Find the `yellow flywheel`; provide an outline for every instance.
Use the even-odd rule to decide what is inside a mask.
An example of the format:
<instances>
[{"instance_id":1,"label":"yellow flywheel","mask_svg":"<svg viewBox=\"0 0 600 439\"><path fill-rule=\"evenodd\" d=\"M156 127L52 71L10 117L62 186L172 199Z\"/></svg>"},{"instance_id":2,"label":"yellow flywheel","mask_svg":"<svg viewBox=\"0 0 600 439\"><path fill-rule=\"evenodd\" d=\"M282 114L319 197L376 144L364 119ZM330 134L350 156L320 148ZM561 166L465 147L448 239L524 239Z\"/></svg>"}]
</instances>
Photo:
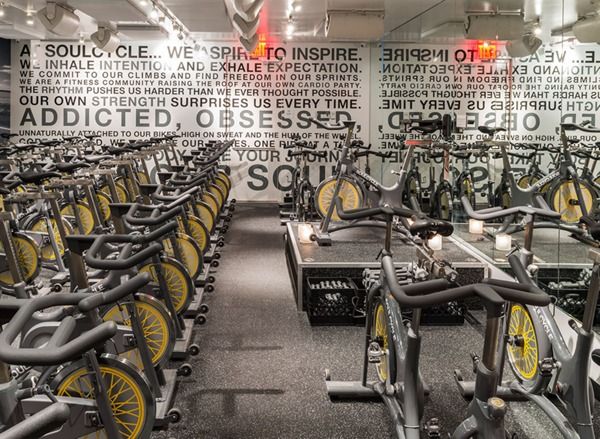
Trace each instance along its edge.
<instances>
[{"instance_id":1,"label":"yellow flywheel","mask_svg":"<svg viewBox=\"0 0 600 439\"><path fill-rule=\"evenodd\" d=\"M384 382L388 379L388 371L387 354L389 350L389 345L387 321L385 310L382 304L378 302L375 314L375 338L384 354L377 366L377 372L380 380Z\"/></svg>"},{"instance_id":2,"label":"yellow flywheel","mask_svg":"<svg viewBox=\"0 0 600 439\"><path fill-rule=\"evenodd\" d=\"M89 206L85 203L81 202L76 202L76 208L77 212L81 221L81 228L83 229L78 231L79 233L87 235L92 233L94 229L94 221L92 212ZM75 214L73 208L69 203L61 208L61 215L64 217L69 217L73 219L75 226L79 229L79 224L74 220L76 219Z\"/></svg>"},{"instance_id":3,"label":"yellow flywheel","mask_svg":"<svg viewBox=\"0 0 600 439\"><path fill-rule=\"evenodd\" d=\"M362 204L362 195L360 190L356 184L346 179L342 179L340 185L339 196L343 201L342 203L344 210L358 209ZM322 184L318 189L316 199L317 210L320 216L324 218L327 214L329 207L332 202L333 196L337 182L337 179L330 179ZM340 221L340 219L335 208L334 208L332 216L332 221Z\"/></svg>"},{"instance_id":4,"label":"yellow flywheel","mask_svg":"<svg viewBox=\"0 0 600 439\"><path fill-rule=\"evenodd\" d=\"M153 365L164 364L169 358L172 352L172 346L170 346L169 327L167 320L168 316L157 310L157 307L145 301L134 300L137 313L144 335L145 341L152 357L152 361ZM130 315L127 307L120 304L114 304L103 314L103 321L112 321L122 325L131 326ZM138 368L143 369L143 365L137 349L133 349L124 354L125 358L133 362ZM163 306L159 301L160 306Z\"/></svg>"},{"instance_id":5,"label":"yellow flywheel","mask_svg":"<svg viewBox=\"0 0 600 439\"><path fill-rule=\"evenodd\" d=\"M105 384L114 419L122 439L137 439L141 438L147 414L146 402L138 385L130 375L112 365L102 364L100 368L102 378ZM80 367L65 378L58 387L56 392L56 396L73 397L95 399L95 390L89 375L89 371L84 367ZM103 429L95 433L83 437L87 439L109 438Z\"/></svg>"},{"instance_id":6,"label":"yellow flywheel","mask_svg":"<svg viewBox=\"0 0 600 439\"><path fill-rule=\"evenodd\" d=\"M53 248L50 242L45 241L41 246L40 251L41 257L43 262L51 263L57 260ZM63 257L65 250L65 244L62 242L60 234L58 230L56 219L50 218L50 223L60 256ZM46 220L42 217L40 217L27 229L32 231L48 235L48 228ZM62 223L67 235L72 234L73 230L70 224L66 219L62 218Z\"/></svg>"},{"instance_id":7,"label":"yellow flywheel","mask_svg":"<svg viewBox=\"0 0 600 439\"><path fill-rule=\"evenodd\" d=\"M509 335L512 341L508 346L508 357L514 371L522 380L530 380L534 378L538 370L538 364L539 360L537 339L534 326L529 313L525 307L519 304L514 304L511 309L510 316Z\"/></svg>"},{"instance_id":8,"label":"yellow flywheel","mask_svg":"<svg viewBox=\"0 0 600 439\"><path fill-rule=\"evenodd\" d=\"M28 282L35 278L39 272L40 268L40 255L38 247L32 238L20 233L14 234L11 237L16 254L17 262L21 272L24 281ZM15 283L12 275L8 269L0 273L0 284L7 286L11 286ZM4 253L4 248L0 242L0 252Z\"/></svg>"},{"instance_id":9,"label":"yellow flywheel","mask_svg":"<svg viewBox=\"0 0 600 439\"><path fill-rule=\"evenodd\" d=\"M178 265L173 261L167 259L163 259L160 264L160 268L167 284L168 293L172 302L176 313L180 314L186 310L191 300L191 292L188 284L186 280L186 273L182 272L186 269L182 265ZM146 272L151 275L153 282L159 282L158 269L154 263L147 263L139 269L140 273Z\"/></svg>"},{"instance_id":10,"label":"yellow flywheel","mask_svg":"<svg viewBox=\"0 0 600 439\"><path fill-rule=\"evenodd\" d=\"M190 236L182 233L177 233L176 238L175 238L183 259L181 261L184 265L193 279L196 279L202 271L202 252L199 246L193 240ZM166 254L171 257L175 257L176 253L169 238L162 241L163 247Z\"/></svg>"},{"instance_id":11,"label":"yellow flywheel","mask_svg":"<svg viewBox=\"0 0 600 439\"><path fill-rule=\"evenodd\" d=\"M573 181L570 180L561 182L561 183L552 195L552 202L551 207L557 212L561 214L561 220L568 223L578 223L583 214L581 206L584 205L588 213L593 210L594 197L591 190L583 182L579 182L582 197L582 201L578 199Z\"/></svg>"}]
</instances>

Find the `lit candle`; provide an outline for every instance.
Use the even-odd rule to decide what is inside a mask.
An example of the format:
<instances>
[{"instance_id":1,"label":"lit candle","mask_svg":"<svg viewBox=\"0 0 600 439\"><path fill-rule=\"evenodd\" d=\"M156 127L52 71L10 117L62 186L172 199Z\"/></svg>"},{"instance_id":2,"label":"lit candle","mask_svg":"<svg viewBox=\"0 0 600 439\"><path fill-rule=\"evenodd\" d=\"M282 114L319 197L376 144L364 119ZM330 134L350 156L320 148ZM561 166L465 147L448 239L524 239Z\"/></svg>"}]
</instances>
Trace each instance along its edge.
<instances>
[{"instance_id":1,"label":"lit candle","mask_svg":"<svg viewBox=\"0 0 600 439\"><path fill-rule=\"evenodd\" d=\"M497 250L504 251L510 251L512 247L512 236L504 233L500 233L496 235L495 240L495 247Z\"/></svg>"},{"instance_id":2,"label":"lit candle","mask_svg":"<svg viewBox=\"0 0 600 439\"><path fill-rule=\"evenodd\" d=\"M479 220L471 219L469 219L469 233L474 234L482 234L483 232L484 222Z\"/></svg>"},{"instance_id":3,"label":"lit candle","mask_svg":"<svg viewBox=\"0 0 600 439\"><path fill-rule=\"evenodd\" d=\"M307 223L299 223L298 226L298 230L299 242L302 243L312 243L312 241L311 237L313 234L313 228L311 224Z\"/></svg>"},{"instance_id":4,"label":"lit candle","mask_svg":"<svg viewBox=\"0 0 600 439\"><path fill-rule=\"evenodd\" d=\"M428 244L429 248L435 251L443 250L442 249L442 236L437 234L428 240Z\"/></svg>"}]
</instances>

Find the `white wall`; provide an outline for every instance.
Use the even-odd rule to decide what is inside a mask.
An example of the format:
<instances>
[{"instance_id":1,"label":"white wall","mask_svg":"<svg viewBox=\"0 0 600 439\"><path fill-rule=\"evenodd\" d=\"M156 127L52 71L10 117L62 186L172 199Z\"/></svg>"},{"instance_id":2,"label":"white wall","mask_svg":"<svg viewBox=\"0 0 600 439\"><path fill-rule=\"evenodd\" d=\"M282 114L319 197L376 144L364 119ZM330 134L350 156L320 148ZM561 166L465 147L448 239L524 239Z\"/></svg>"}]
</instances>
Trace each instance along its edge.
<instances>
[{"instance_id":1,"label":"white wall","mask_svg":"<svg viewBox=\"0 0 600 439\"><path fill-rule=\"evenodd\" d=\"M352 118L359 122L358 137L382 149L394 148L393 135L399 132L399 120L406 118L428 118L451 112L466 115L472 125L459 140L471 141L481 137L474 126L483 124L508 126L511 130L511 139L556 144L559 138L556 129L561 119L596 122L600 100L600 50L599 46L550 47L533 57L515 61L479 62L473 44L442 46L387 44L368 46L356 44L282 44L271 47L261 59L246 59L243 49L223 44L205 45L199 52L170 43L140 42L122 46L114 54L106 54L87 44L56 42L18 42L13 45L11 127L23 141L92 132L101 134L104 143L133 138L145 138L169 132L182 135L180 146L191 148L210 139L235 139L235 146L227 158L234 172L235 197L242 200L279 200L282 187L289 183L292 164L280 147L293 134L298 134L331 153L329 157L312 167L313 182L330 174L337 154L334 148L339 134L319 131L306 120L312 116L323 120ZM393 159L387 166L398 166Z\"/></svg>"}]
</instances>

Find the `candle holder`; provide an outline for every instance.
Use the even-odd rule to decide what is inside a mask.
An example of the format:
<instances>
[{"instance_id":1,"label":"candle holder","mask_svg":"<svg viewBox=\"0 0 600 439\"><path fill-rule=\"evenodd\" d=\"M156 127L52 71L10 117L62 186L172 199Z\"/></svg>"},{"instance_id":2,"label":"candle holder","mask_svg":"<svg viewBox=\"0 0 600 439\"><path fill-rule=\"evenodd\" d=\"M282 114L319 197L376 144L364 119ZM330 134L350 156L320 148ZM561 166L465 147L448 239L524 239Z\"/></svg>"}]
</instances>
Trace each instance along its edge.
<instances>
[{"instance_id":1,"label":"candle holder","mask_svg":"<svg viewBox=\"0 0 600 439\"><path fill-rule=\"evenodd\" d=\"M304 244L308 244L313 242L314 241L310 238L313 236L313 228L311 224L309 223L299 223L298 226L298 234L299 242Z\"/></svg>"},{"instance_id":2,"label":"candle holder","mask_svg":"<svg viewBox=\"0 0 600 439\"><path fill-rule=\"evenodd\" d=\"M504 251L510 251L512 247L512 236L505 233L498 233L495 238L495 247L497 250Z\"/></svg>"},{"instance_id":3,"label":"candle holder","mask_svg":"<svg viewBox=\"0 0 600 439\"><path fill-rule=\"evenodd\" d=\"M436 234L431 238L427 241L428 245L428 247L432 250L437 251L442 250L443 246L443 243L442 236Z\"/></svg>"},{"instance_id":4,"label":"candle holder","mask_svg":"<svg viewBox=\"0 0 600 439\"><path fill-rule=\"evenodd\" d=\"M469 233L474 234L483 234L484 222L479 220L471 219L469 219Z\"/></svg>"}]
</instances>

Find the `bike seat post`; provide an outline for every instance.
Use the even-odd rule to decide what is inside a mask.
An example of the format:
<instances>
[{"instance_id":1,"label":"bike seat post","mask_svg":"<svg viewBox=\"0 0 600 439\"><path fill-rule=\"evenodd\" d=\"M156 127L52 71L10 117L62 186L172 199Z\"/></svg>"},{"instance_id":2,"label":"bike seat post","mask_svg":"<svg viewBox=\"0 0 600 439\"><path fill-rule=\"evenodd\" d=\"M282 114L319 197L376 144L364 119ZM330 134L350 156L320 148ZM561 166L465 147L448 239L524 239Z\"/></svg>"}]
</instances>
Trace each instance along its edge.
<instances>
[{"instance_id":1,"label":"bike seat post","mask_svg":"<svg viewBox=\"0 0 600 439\"><path fill-rule=\"evenodd\" d=\"M392 222L393 224L393 215L389 214L391 215L386 215L386 230L385 243L384 247L386 252L389 254L391 254L392 231L393 229Z\"/></svg>"}]
</instances>

